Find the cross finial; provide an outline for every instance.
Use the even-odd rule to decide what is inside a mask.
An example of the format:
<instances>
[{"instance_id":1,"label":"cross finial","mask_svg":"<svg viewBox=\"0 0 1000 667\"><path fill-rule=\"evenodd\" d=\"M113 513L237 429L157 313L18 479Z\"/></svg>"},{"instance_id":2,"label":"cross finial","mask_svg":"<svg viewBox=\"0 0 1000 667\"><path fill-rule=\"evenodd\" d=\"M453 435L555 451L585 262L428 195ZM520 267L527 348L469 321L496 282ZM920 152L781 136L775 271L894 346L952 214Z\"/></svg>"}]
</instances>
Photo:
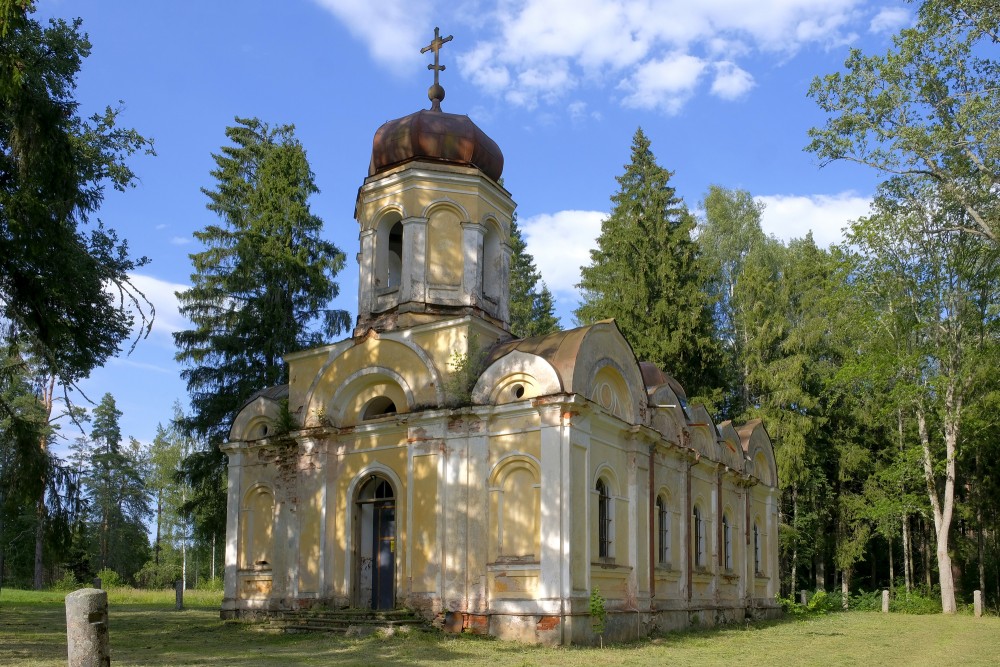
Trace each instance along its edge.
<instances>
[{"instance_id":1,"label":"cross finial","mask_svg":"<svg viewBox=\"0 0 1000 667\"><path fill-rule=\"evenodd\" d=\"M438 27L434 28L434 38L429 45L421 49L422 54L432 50L434 57L434 63L426 67L434 72L434 82L428 91L428 96L432 103L431 110L440 111L440 103L444 100L445 94L443 87L439 84L439 72L445 70L445 66L439 64L439 54L442 46L453 39L452 35L442 38Z\"/></svg>"}]
</instances>

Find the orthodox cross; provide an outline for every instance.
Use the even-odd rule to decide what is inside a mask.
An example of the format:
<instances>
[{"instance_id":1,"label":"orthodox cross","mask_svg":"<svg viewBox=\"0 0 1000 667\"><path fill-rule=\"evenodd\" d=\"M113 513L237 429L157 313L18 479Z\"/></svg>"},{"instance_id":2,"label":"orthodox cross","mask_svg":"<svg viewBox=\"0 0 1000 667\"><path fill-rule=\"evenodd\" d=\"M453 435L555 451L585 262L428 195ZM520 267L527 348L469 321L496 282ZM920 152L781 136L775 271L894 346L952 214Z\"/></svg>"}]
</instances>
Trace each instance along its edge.
<instances>
[{"instance_id":1,"label":"orthodox cross","mask_svg":"<svg viewBox=\"0 0 1000 667\"><path fill-rule=\"evenodd\" d=\"M445 70L445 66L439 64L439 54L442 46L453 39L452 35L442 38L438 27L434 28L434 38L429 45L421 49L422 54L432 50L434 57L434 63L426 67L434 72L434 82L428 92L428 96L432 103L432 110L440 110L440 103L444 98L444 90L439 83L439 72Z\"/></svg>"}]
</instances>

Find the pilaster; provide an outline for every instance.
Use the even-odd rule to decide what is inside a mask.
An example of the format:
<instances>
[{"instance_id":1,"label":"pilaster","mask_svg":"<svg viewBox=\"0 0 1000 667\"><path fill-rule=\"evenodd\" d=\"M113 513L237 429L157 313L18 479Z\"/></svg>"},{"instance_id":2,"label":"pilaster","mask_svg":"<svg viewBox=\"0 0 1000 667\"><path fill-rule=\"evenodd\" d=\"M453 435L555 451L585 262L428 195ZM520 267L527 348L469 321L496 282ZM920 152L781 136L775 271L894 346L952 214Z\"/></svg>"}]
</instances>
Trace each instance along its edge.
<instances>
[{"instance_id":1,"label":"pilaster","mask_svg":"<svg viewBox=\"0 0 1000 667\"><path fill-rule=\"evenodd\" d=\"M483 240L485 231L481 223L470 221L463 221L461 224L462 230L464 267L462 285L462 304L472 306L483 306L485 301L483 294Z\"/></svg>"},{"instance_id":2,"label":"pilaster","mask_svg":"<svg viewBox=\"0 0 1000 667\"><path fill-rule=\"evenodd\" d=\"M426 266L427 218L411 216L402 220L403 230L403 243L402 271L399 298L400 304L412 301L423 303L427 300Z\"/></svg>"}]
</instances>

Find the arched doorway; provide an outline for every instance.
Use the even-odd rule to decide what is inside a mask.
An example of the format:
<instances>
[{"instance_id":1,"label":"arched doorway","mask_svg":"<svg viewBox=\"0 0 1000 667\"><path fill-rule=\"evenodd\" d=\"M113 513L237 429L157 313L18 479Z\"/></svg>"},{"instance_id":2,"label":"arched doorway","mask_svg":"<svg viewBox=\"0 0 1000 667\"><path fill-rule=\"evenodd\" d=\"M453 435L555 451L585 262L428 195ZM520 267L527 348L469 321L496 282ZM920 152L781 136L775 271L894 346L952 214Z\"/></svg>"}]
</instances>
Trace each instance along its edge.
<instances>
[{"instance_id":1,"label":"arched doorway","mask_svg":"<svg viewBox=\"0 0 1000 667\"><path fill-rule=\"evenodd\" d=\"M357 606L362 608L381 609L391 609L395 607L395 567L396 545L395 516L395 494L389 481L383 477L373 474L363 484L357 495L355 512L357 532L355 567L357 586Z\"/></svg>"}]
</instances>

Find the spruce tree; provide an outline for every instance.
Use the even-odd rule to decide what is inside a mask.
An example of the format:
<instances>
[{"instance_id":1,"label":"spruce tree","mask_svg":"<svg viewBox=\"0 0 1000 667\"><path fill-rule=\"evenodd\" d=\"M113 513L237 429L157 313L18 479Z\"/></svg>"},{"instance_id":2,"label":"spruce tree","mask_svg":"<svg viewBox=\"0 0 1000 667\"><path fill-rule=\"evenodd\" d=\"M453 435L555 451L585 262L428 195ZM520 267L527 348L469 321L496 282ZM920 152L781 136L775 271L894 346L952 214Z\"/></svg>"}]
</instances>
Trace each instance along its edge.
<instances>
[{"instance_id":1,"label":"spruce tree","mask_svg":"<svg viewBox=\"0 0 1000 667\"><path fill-rule=\"evenodd\" d=\"M532 255L527 252L526 243L516 221L516 214L511 224L510 245L512 250L510 276L509 302L510 318L510 332L517 337L522 338L550 333L559 330L559 321L555 315L553 298L535 265Z\"/></svg>"},{"instance_id":2,"label":"spruce tree","mask_svg":"<svg viewBox=\"0 0 1000 667\"><path fill-rule=\"evenodd\" d=\"M617 180L621 188L611 197L612 210L603 222L597 248L591 251L591 265L582 268L580 288L584 299L574 313L582 325L613 317L639 359L652 361L682 382L690 396L709 400L719 394L719 346L714 334L711 306L699 260L698 247L691 237L696 222L670 184L672 173L657 164L648 139L640 127L634 135L630 162Z\"/></svg>"},{"instance_id":3,"label":"spruce tree","mask_svg":"<svg viewBox=\"0 0 1000 667\"><path fill-rule=\"evenodd\" d=\"M209 200L207 208L219 216L220 222L194 234L205 249L191 255L194 270L191 289L178 293L180 312L192 322L195 328L173 334L178 348L176 359L187 366L181 375L187 382L193 412L182 421L187 432L203 441L204 448L187 458L183 468L194 493L185 505L201 536L221 534L225 527L225 460L217 446L226 439L233 416L257 390L288 382L282 355L326 342L351 324L348 312L329 307L339 291L335 277L345 264L345 256L335 245L320 238L322 220L311 212L308 199L318 191L304 151L290 124L273 128L258 119L236 118L236 124L225 131L232 144L215 154L214 189L202 189Z\"/></svg>"}]
</instances>

